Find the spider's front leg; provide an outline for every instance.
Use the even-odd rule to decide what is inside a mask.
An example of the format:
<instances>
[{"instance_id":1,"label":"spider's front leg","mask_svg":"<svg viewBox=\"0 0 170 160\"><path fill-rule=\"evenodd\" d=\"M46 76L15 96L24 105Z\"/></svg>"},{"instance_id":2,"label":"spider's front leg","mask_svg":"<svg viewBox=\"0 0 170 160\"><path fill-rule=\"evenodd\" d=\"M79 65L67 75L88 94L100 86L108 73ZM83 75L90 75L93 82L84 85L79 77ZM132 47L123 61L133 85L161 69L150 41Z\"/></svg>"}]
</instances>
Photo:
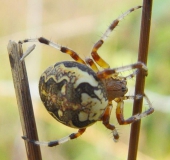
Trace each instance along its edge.
<instances>
[{"instance_id":1,"label":"spider's front leg","mask_svg":"<svg viewBox=\"0 0 170 160\"><path fill-rule=\"evenodd\" d=\"M117 142L119 138L119 135L114 125L112 124L110 124L109 119L110 121L110 116L112 108L112 102L110 101L106 109L104 114L101 119L102 120L104 125L105 125L106 128L110 129L113 133L114 141Z\"/></svg>"},{"instance_id":2,"label":"spider's front leg","mask_svg":"<svg viewBox=\"0 0 170 160\"><path fill-rule=\"evenodd\" d=\"M116 68L112 68L104 69L103 71L99 71L97 74L98 78L102 79L106 79L107 78L112 77L112 75L118 74L118 73L130 70L135 69L139 70L140 69L144 71L146 76L147 76L148 72L148 70L145 64L141 62L137 62L137 63L132 64ZM136 75L137 71L132 74L126 77L125 76L125 80L131 77L134 77Z\"/></svg>"},{"instance_id":3,"label":"spider's front leg","mask_svg":"<svg viewBox=\"0 0 170 160\"><path fill-rule=\"evenodd\" d=\"M113 100L117 103L116 112L116 116L119 124L122 125L130 124L136 121L141 119L142 118L147 116L154 112L154 110L151 103L146 95L144 93L144 96L140 95L132 96L125 96L120 98L116 98ZM149 109L141 113L134 115L129 118L125 120L124 118L123 111L124 105L124 101L122 100L133 99L138 99L142 98L143 96L146 100L149 106Z\"/></svg>"},{"instance_id":4,"label":"spider's front leg","mask_svg":"<svg viewBox=\"0 0 170 160\"><path fill-rule=\"evenodd\" d=\"M62 46L47 39L43 37L38 37L40 38L27 39L19 41L19 43L24 44L22 43L33 42L39 42L50 46L58 50L60 50L60 51L69 55L76 61L82 64L85 64L84 60L82 60L78 54L74 51L66 47Z\"/></svg>"},{"instance_id":5,"label":"spider's front leg","mask_svg":"<svg viewBox=\"0 0 170 160\"><path fill-rule=\"evenodd\" d=\"M84 129L79 129L77 133L73 133L68 136L65 137L58 140L51 141L47 142L43 142L31 140L24 136L22 138L27 141L36 145L41 145L51 147L58 145L59 145L73 139L77 138L83 134L85 132L86 128L82 128Z\"/></svg>"},{"instance_id":6,"label":"spider's front leg","mask_svg":"<svg viewBox=\"0 0 170 160\"><path fill-rule=\"evenodd\" d=\"M137 9L141 8L143 6L137 6L135 7L130 9L121 15L110 24L110 25L101 37L95 44L93 47L91 54L91 57L92 55L94 61L101 67L107 69L105 68L110 68L110 67L98 54L98 52L97 54L99 48L103 45L105 41L109 36L111 33L121 20L122 20L129 14Z\"/></svg>"}]
</instances>

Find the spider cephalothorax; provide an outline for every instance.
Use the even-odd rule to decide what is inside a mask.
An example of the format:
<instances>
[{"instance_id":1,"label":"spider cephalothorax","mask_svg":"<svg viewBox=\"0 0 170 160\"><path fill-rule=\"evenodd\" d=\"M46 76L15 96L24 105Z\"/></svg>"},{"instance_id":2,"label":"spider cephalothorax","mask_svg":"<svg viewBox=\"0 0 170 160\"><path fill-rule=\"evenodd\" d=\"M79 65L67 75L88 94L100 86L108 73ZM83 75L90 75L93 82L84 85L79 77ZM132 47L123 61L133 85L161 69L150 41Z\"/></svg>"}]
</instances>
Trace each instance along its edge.
<instances>
[{"instance_id":1,"label":"spider cephalothorax","mask_svg":"<svg viewBox=\"0 0 170 160\"><path fill-rule=\"evenodd\" d=\"M105 84L107 95L108 100L113 100L118 97L122 97L126 94L128 90L126 84L127 84L126 80L118 80L111 77L112 78L109 78L105 80Z\"/></svg>"},{"instance_id":2,"label":"spider cephalothorax","mask_svg":"<svg viewBox=\"0 0 170 160\"><path fill-rule=\"evenodd\" d=\"M65 142L71 139L77 138L85 131L87 127L93 124L98 121L102 121L106 128L112 130L114 139L116 141L118 140L119 136L114 125L110 124L110 116L112 108L112 103L113 99L117 104L116 109L116 116L119 124L129 124L146 116L152 113L154 110L149 100L145 94L143 95L125 96L128 90L126 84L127 86L127 79L134 77L139 69L143 70L147 73L147 68L144 63L139 62L132 64L116 68L112 68L99 56L97 52L107 38L111 32L124 17L133 11L142 7L138 6L129 10L113 21L101 38L94 46L91 53L92 58L81 59L77 53L70 49L62 46L42 37L34 39L26 39L18 43L34 42L38 41L39 42L53 47L59 50L64 53L68 54L76 61L65 61L57 63L51 66L44 71L40 78L39 85L39 90L41 99L48 112L58 121L67 126L79 129L77 133L72 133L72 134L61 139L49 142L42 142L31 140L24 136L24 139L38 145L46 145L51 147ZM134 115L129 118L125 120L123 114L123 110L124 100L129 99L138 99L143 97L145 98L149 105L149 109L144 112L140 114ZM131 70L136 69L133 73L125 77L119 76L119 73L125 71ZM23 56L20 60L23 60L31 50L29 50ZM97 66L97 64L101 69L100 71Z\"/></svg>"}]
</instances>

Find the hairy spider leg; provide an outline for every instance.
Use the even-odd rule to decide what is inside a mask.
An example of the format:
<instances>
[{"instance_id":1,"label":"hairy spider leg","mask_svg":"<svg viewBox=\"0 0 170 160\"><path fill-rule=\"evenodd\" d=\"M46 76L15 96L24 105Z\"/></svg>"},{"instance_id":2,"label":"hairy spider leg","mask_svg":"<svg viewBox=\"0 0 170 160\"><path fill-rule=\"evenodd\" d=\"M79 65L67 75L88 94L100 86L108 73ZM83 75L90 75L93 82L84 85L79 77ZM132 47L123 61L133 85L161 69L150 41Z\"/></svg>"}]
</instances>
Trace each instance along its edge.
<instances>
[{"instance_id":1,"label":"hairy spider leg","mask_svg":"<svg viewBox=\"0 0 170 160\"><path fill-rule=\"evenodd\" d=\"M118 77L118 73L116 73L113 75L111 76L117 79L123 80L127 81L125 80L131 79L137 75L138 71L138 69L136 70L131 74L127 75L129 76L123 77ZM93 59L89 58L86 58L85 60L86 64L87 64L91 67L93 71L97 73L99 70L95 63L94 63Z\"/></svg>"},{"instance_id":2,"label":"hairy spider leg","mask_svg":"<svg viewBox=\"0 0 170 160\"><path fill-rule=\"evenodd\" d=\"M37 141L31 140L24 136L22 137L23 139L36 145L41 145L51 147L58 145L59 145L68 141L76 138L80 136L85 132L86 128L82 128L84 129L79 129L77 133L73 133L68 136L65 137L58 140L57 140L46 142Z\"/></svg>"},{"instance_id":3,"label":"hairy spider leg","mask_svg":"<svg viewBox=\"0 0 170 160\"><path fill-rule=\"evenodd\" d=\"M119 124L122 125L130 124L140 119L149 115L154 112L154 110L151 103L146 95L145 94L143 95L129 96L125 96L120 98L116 98L113 100L117 103L116 112L116 116ZM142 98L143 96L147 102L149 106L149 109L141 113L134 115L129 118L125 120L124 118L123 111L124 105L124 101L122 100L133 99L138 99Z\"/></svg>"},{"instance_id":4,"label":"hairy spider leg","mask_svg":"<svg viewBox=\"0 0 170 160\"><path fill-rule=\"evenodd\" d=\"M64 47L49 40L43 37L39 37L39 38L30 39L26 39L18 42L22 44L28 42L39 42L50 46L58 50L60 50L60 51L69 55L76 61L82 64L86 64L83 59L80 58L78 54L74 51L66 47Z\"/></svg>"},{"instance_id":5,"label":"hairy spider leg","mask_svg":"<svg viewBox=\"0 0 170 160\"><path fill-rule=\"evenodd\" d=\"M119 138L119 135L114 125L112 124L110 124L109 119L110 121L110 116L112 109L113 105L112 107L112 101L109 101L108 106L107 106L105 111L101 119L106 128L110 129L111 130L112 130L115 143L116 142L117 142Z\"/></svg>"},{"instance_id":6,"label":"hairy spider leg","mask_svg":"<svg viewBox=\"0 0 170 160\"><path fill-rule=\"evenodd\" d=\"M145 71L145 75L147 75L147 72L148 70L145 64L141 62L139 62L132 64L123 66L121 67L115 68L111 68L105 69L102 71L97 72L97 74L98 78L103 79L104 79L108 78L117 73L118 73L134 69L141 69ZM130 74L130 76L133 76L133 74Z\"/></svg>"},{"instance_id":7,"label":"hairy spider leg","mask_svg":"<svg viewBox=\"0 0 170 160\"><path fill-rule=\"evenodd\" d=\"M99 56L97 52L99 48L103 45L104 41L106 40L113 30L118 24L121 20L129 14L137 9L141 8L143 6L137 6L135 7L130 9L121 15L111 23L111 24L102 36L100 40L98 40L98 42L94 45L92 50L91 55L96 63L101 67L104 68L110 68L108 64Z\"/></svg>"}]
</instances>

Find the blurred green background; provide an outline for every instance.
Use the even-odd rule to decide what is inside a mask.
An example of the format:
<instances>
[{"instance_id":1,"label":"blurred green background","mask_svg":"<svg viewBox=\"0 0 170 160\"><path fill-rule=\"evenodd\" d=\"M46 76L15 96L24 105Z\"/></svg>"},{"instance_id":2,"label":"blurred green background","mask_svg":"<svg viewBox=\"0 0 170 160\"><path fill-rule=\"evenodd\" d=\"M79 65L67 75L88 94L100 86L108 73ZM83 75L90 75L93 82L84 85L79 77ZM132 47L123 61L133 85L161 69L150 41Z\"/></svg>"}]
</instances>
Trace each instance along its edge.
<instances>
[{"instance_id":1,"label":"blurred green background","mask_svg":"<svg viewBox=\"0 0 170 160\"><path fill-rule=\"evenodd\" d=\"M22 39L43 36L53 41L73 49L83 58L90 56L90 52L93 45L100 37L104 32L111 22L121 14L132 7L143 4L141 0L129 0L125 1L115 0L100 0L96 1L84 0L79 1L69 0L65 0L61 1L57 0L27 0L10 1L8 0L0 0L0 40L1 44L0 51L0 138L0 160L16 160L20 159L25 160L26 156L24 141L21 139L22 133L13 84L7 50L7 45L9 40L17 41ZM170 71L170 15L169 11L170 1L166 0L162 1L158 0L153 0L153 6L152 21L148 62L149 74L146 80L146 92L150 99L155 109L155 113L142 120L139 145L138 160L170 160ZM68 160L109 160L113 159L118 160L122 160L127 159L130 125L124 126L118 125L113 108L111 122L115 124L120 134L120 139L118 143L113 142L111 132L108 130L99 122L88 128L86 132L79 138L56 147L51 148L45 147L41 147L43 160L49 159ZM40 75L49 65L62 60L72 60L69 56L65 55L54 49L37 43L36 48L31 55L26 58L26 63L38 131L39 139L45 141L58 139L76 131L61 124L56 121L47 113L40 100L38 93L38 83ZM132 13L122 21L119 25L113 32L99 52L102 57L113 67L116 67L136 62L138 49L138 41L140 33L140 27L141 9ZM125 106L125 113L126 117L130 116L132 111L132 103L126 101ZM135 79L129 81L129 94L133 96ZM25 50L31 43L23 45Z\"/></svg>"}]
</instances>

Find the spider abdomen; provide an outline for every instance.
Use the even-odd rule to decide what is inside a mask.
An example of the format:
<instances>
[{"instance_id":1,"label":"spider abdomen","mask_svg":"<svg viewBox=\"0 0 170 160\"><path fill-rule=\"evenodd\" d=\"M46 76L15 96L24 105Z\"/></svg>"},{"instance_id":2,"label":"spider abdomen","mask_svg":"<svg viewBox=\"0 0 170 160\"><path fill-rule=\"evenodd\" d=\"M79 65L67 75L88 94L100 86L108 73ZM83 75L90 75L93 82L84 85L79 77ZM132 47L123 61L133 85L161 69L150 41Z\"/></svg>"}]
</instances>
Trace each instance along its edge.
<instances>
[{"instance_id":1,"label":"spider abdomen","mask_svg":"<svg viewBox=\"0 0 170 160\"><path fill-rule=\"evenodd\" d=\"M62 123L68 126L75 128L84 128L94 123L101 118L103 114L108 103L104 84L101 80L97 78L96 74L93 70L86 66L77 62L63 61L65 62L60 62L48 68L42 75L39 82L39 90L41 99L49 113L57 120Z\"/></svg>"}]
</instances>

